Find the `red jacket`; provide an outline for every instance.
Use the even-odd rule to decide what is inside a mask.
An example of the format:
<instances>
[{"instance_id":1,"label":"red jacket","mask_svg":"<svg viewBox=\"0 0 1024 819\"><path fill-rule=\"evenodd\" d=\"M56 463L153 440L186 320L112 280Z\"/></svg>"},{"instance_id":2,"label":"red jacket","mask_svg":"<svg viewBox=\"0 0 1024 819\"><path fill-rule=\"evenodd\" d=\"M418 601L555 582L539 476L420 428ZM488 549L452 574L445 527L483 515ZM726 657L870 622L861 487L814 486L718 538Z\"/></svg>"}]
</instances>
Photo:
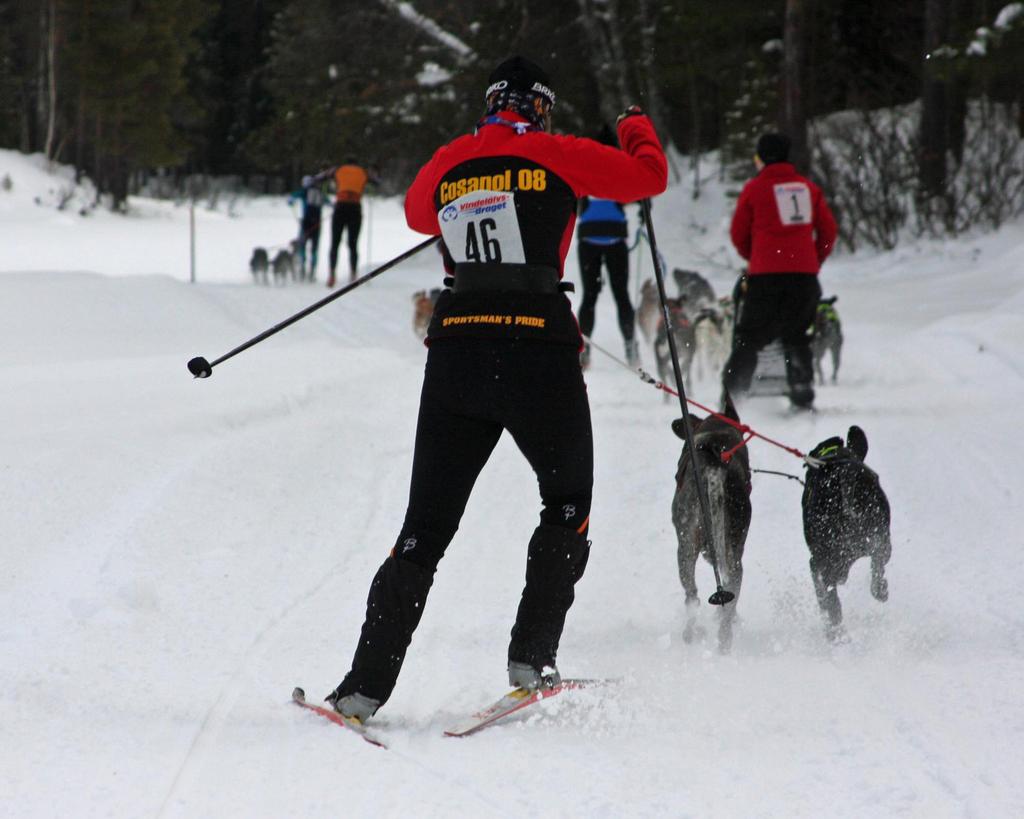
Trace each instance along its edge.
<instances>
[{"instance_id":1,"label":"red jacket","mask_svg":"<svg viewBox=\"0 0 1024 819\"><path fill-rule=\"evenodd\" d=\"M561 278L576 219L577 199L585 195L625 202L660 194L667 185L667 161L649 118L631 115L618 124L619 150L588 139L530 130L522 134L510 125L495 123L482 125L475 134L463 136L440 148L418 174L407 193L405 203L407 222L414 231L433 235L442 234L445 265L450 272L456 264L473 276L474 269L517 265L553 269ZM456 335L529 337L578 345L579 333L566 296L498 291L445 292L437 304L428 339ZM526 123L514 113L502 112L499 117L507 123Z\"/></svg>"},{"instance_id":2,"label":"red jacket","mask_svg":"<svg viewBox=\"0 0 1024 819\"><path fill-rule=\"evenodd\" d=\"M732 220L730 232L731 239L740 256L749 261L749 274L794 273L816 274L833 248L837 230L835 220L819 187L796 172L791 163L774 163L764 167L742 190Z\"/></svg>"},{"instance_id":3,"label":"red jacket","mask_svg":"<svg viewBox=\"0 0 1024 819\"><path fill-rule=\"evenodd\" d=\"M662 147L647 116L632 116L622 120L618 127L618 136L622 151L589 139L534 131L519 135L512 128L500 125L484 125L476 134L463 136L440 148L418 174L406 195L405 208L407 223L413 230L430 235L439 235L438 213L448 199L441 196L440 185L442 178L457 165L490 157L520 157L546 167L568 186L574 197L593 196L627 203L664 192L667 182L667 166ZM561 273L575 224L576 208L574 200L567 216L558 247L558 268ZM501 112L501 118L515 122L526 122L522 117L508 112Z\"/></svg>"}]
</instances>

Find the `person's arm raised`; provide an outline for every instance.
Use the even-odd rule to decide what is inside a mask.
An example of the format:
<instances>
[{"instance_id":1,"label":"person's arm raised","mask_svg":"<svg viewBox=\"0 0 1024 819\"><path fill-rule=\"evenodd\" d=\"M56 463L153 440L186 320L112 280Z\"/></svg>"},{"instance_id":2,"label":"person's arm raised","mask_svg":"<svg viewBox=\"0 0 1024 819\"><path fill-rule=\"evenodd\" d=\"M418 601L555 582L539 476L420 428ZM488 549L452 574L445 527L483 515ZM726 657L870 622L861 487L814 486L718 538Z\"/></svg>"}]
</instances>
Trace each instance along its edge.
<instances>
[{"instance_id":1,"label":"person's arm raised","mask_svg":"<svg viewBox=\"0 0 1024 819\"><path fill-rule=\"evenodd\" d=\"M564 137L562 144L568 167L562 175L580 196L591 195L620 202L630 202L658 195L666 189L668 179L666 158L651 121L639 108L631 107L618 120L618 138L622 149L616 149L586 138Z\"/></svg>"}]
</instances>

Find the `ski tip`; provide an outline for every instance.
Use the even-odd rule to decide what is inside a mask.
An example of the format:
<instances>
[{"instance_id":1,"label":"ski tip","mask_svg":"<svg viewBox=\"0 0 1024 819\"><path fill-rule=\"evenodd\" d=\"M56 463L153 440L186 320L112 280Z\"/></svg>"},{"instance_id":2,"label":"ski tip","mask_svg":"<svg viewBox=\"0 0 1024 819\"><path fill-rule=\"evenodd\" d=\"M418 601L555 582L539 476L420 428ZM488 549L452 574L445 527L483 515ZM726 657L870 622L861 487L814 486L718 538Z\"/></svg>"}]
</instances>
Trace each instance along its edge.
<instances>
[{"instance_id":1,"label":"ski tip","mask_svg":"<svg viewBox=\"0 0 1024 819\"><path fill-rule=\"evenodd\" d=\"M299 687L294 687L292 694L292 699L297 702L305 702L305 693L303 688Z\"/></svg>"}]
</instances>

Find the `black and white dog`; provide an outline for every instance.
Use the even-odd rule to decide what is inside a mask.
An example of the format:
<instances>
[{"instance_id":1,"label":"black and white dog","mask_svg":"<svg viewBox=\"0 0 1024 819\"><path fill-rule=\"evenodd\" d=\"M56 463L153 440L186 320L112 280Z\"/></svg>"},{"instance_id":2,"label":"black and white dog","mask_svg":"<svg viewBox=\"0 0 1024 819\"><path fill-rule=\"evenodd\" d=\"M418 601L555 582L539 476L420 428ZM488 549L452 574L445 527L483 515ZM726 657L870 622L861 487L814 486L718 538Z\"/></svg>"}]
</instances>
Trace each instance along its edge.
<instances>
[{"instance_id":1,"label":"black and white dog","mask_svg":"<svg viewBox=\"0 0 1024 819\"><path fill-rule=\"evenodd\" d=\"M716 296L713 288L706 278L696 271L675 268L672 274L678 289L679 295L685 299L690 309L696 312L704 308L713 307L716 302Z\"/></svg>"},{"instance_id":2,"label":"black and white dog","mask_svg":"<svg viewBox=\"0 0 1024 819\"><path fill-rule=\"evenodd\" d=\"M822 360L827 352L831 355L832 371L831 382L836 383L843 341L840 319L834 305L838 297L833 296L819 301L813 327L810 346L812 351L815 369L819 383L824 384L825 380L822 364Z\"/></svg>"},{"instance_id":3,"label":"black and white dog","mask_svg":"<svg viewBox=\"0 0 1024 819\"><path fill-rule=\"evenodd\" d=\"M269 257L266 249L262 247L256 247L253 251L249 264L250 270L256 282L260 282L267 283L267 277L269 266Z\"/></svg>"},{"instance_id":4,"label":"black and white dog","mask_svg":"<svg viewBox=\"0 0 1024 819\"><path fill-rule=\"evenodd\" d=\"M866 435L858 426L850 426L845 443L837 436L820 443L810 454L816 465L808 464L802 503L805 540L811 553L810 568L816 596L827 623L827 633L831 639L842 638L842 611L836 587L846 582L852 564L863 556L871 558L871 595L882 603L888 599L888 585L884 570L891 556L890 506L876 473L863 463L868 447Z\"/></svg>"},{"instance_id":5,"label":"black and white dog","mask_svg":"<svg viewBox=\"0 0 1024 819\"><path fill-rule=\"evenodd\" d=\"M743 578L742 558L751 518L751 473L747 447L736 448L742 441L741 431L713 415L703 419L690 414L696 452L709 500L714 554L723 588L735 594L735 599L721 608L718 633L719 649L724 653L731 648L733 623ZM677 555L679 575L685 594L687 621L683 635L685 642L691 642L701 630L696 623L699 600L695 577L696 561L701 554L710 561L708 545L702 535L702 514L688 448L684 445L676 473L676 490L672 504L672 518L678 541ZM723 415L738 422L738 414L727 395ZM673 422L673 432L684 439L683 422L681 417ZM722 460L722 453L734 451L727 463Z\"/></svg>"},{"instance_id":6,"label":"black and white dog","mask_svg":"<svg viewBox=\"0 0 1024 819\"><path fill-rule=\"evenodd\" d=\"M273 259L271 264L275 282L282 284L286 283L288 277L294 273L294 258L292 253L288 250L283 248L278 250Z\"/></svg>"}]
</instances>

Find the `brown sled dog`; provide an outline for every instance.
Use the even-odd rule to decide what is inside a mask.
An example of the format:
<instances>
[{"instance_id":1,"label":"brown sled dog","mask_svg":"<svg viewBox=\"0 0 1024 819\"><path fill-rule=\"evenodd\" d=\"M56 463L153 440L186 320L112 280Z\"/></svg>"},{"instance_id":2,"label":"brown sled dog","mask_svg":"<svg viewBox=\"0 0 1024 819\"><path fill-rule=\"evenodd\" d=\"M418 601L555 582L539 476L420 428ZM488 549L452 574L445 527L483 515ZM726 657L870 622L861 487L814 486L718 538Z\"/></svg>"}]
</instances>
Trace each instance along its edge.
<instances>
[{"instance_id":1,"label":"brown sled dog","mask_svg":"<svg viewBox=\"0 0 1024 819\"><path fill-rule=\"evenodd\" d=\"M412 295L413 311L413 332L421 339L426 337L433 314L435 305L441 292L441 288L434 288L430 291L424 290L418 291Z\"/></svg>"},{"instance_id":2,"label":"brown sled dog","mask_svg":"<svg viewBox=\"0 0 1024 819\"><path fill-rule=\"evenodd\" d=\"M646 342L653 344L662 313L657 286L653 280L648 279L643 282L640 299L636 312L637 323Z\"/></svg>"}]
</instances>

